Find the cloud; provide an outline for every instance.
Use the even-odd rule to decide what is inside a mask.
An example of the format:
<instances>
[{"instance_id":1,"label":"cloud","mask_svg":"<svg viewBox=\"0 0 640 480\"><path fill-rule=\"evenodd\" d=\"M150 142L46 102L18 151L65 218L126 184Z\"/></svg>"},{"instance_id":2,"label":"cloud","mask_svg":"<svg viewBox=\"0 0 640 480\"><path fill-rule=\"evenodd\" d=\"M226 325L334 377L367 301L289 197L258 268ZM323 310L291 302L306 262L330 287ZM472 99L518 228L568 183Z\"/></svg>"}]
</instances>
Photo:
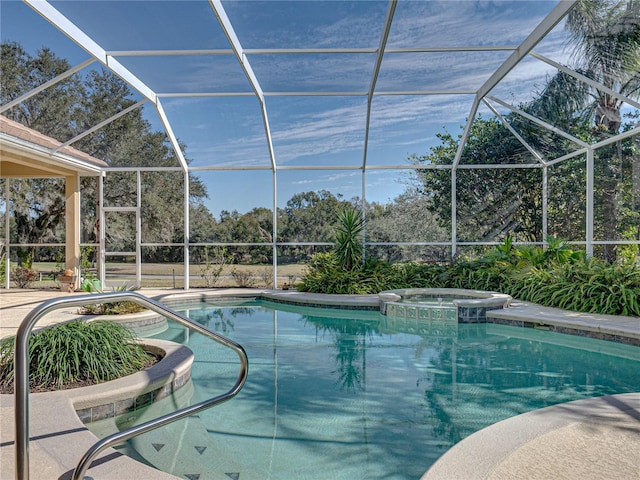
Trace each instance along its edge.
<instances>
[{"instance_id":1,"label":"cloud","mask_svg":"<svg viewBox=\"0 0 640 480\"><path fill-rule=\"evenodd\" d=\"M548 13L555 5L551 2L534 1L530 2L435 2L410 1L398 3L388 42L389 47L409 47L414 46L519 45L525 37Z\"/></svg>"},{"instance_id":2,"label":"cloud","mask_svg":"<svg viewBox=\"0 0 640 480\"><path fill-rule=\"evenodd\" d=\"M224 5L244 48L377 47L388 2L337 2L328 10L326 4L311 2L292 6L286 2L233 2ZM517 45L553 7L553 2L456 2L454 9L451 2L398 2L387 47L418 47L480 45ZM366 120L366 97L268 97L266 102L277 165L358 163L362 160ZM206 115L190 115L188 102L173 98L166 111L173 116L181 108L180 122L186 124L179 135L189 146L190 157L199 165L249 166L270 164L265 132L257 102L245 110L209 110ZM379 96L372 101L369 147L386 148L404 148L431 142L443 125L462 125L469 114L473 96ZM366 91L371 80L375 58L374 54L290 55L248 55L263 91ZM511 52L426 53L385 54L376 90L454 90L479 88ZM188 57L184 70L162 63L165 74L178 79L177 87L189 91L227 89L240 92L248 86L234 55L207 57ZM509 101L528 101L555 70L536 60L526 60L513 70L491 93ZM557 60L565 59L563 30L560 25L539 46L540 52ZM170 80L159 76L158 83Z\"/></svg>"}]
</instances>

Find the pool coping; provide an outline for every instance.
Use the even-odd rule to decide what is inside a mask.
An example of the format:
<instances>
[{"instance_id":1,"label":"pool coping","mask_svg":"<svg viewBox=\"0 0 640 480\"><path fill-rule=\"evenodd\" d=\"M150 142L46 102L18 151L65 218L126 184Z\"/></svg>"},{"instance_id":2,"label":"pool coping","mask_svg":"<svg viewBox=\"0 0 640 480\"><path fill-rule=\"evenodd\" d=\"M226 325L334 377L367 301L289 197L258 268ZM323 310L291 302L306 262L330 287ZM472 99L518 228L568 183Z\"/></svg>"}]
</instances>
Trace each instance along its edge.
<instances>
[{"instance_id":1,"label":"pool coping","mask_svg":"<svg viewBox=\"0 0 640 480\"><path fill-rule=\"evenodd\" d=\"M502 310L495 310L487 311L487 321L492 323L529 328L539 328L572 335L583 336L632 345L640 347L640 318L608 315L603 315L575 312L570 312L562 310L519 301L513 301L510 307Z\"/></svg>"},{"instance_id":2,"label":"pool coping","mask_svg":"<svg viewBox=\"0 0 640 480\"><path fill-rule=\"evenodd\" d=\"M591 398L564 403L536 410L509 418L478 431L454 445L437 460L421 478L421 480L484 479L524 480L553 478L572 479L635 479L640 469L640 393L623 394Z\"/></svg>"},{"instance_id":3,"label":"pool coping","mask_svg":"<svg viewBox=\"0 0 640 480\"><path fill-rule=\"evenodd\" d=\"M72 402L78 416L84 424L113 417L142 408L171 395L187 385L191 377L191 369L194 359L193 353L188 347L171 341L156 339L144 339L142 342L149 351L162 355L162 359L157 363L146 370L111 381L96 385L63 391Z\"/></svg>"},{"instance_id":4,"label":"pool coping","mask_svg":"<svg viewBox=\"0 0 640 480\"><path fill-rule=\"evenodd\" d=\"M463 306L472 305L486 308L486 318L476 323L491 323L528 328L540 328L562 333L640 346L640 318L567 311L516 300L505 294L469 290L468 295L474 295L478 298L461 300ZM250 289L242 290L226 294L221 290L163 294L150 297L171 307L217 300L224 301L249 301L259 299L277 303L309 307L372 311L381 311L379 294L363 295L338 295L320 294L292 291ZM136 329L140 327L139 319L143 319L142 328L153 329L157 324L156 320L161 319L161 315L151 312L143 312L118 316L80 316L84 318L113 320ZM434 291L453 294L463 294L466 290L456 289L434 289ZM508 300L508 307L491 309L494 301L501 305ZM422 289L403 289L409 291Z\"/></svg>"}]
</instances>

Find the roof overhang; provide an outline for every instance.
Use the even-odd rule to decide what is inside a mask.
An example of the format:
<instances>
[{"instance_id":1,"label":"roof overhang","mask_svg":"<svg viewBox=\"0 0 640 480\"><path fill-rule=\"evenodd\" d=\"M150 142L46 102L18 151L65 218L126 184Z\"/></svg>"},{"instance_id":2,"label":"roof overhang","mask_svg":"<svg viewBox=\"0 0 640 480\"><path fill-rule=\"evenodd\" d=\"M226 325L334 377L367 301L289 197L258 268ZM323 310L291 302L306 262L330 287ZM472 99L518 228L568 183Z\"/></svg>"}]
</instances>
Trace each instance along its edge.
<instances>
[{"instance_id":1,"label":"roof overhang","mask_svg":"<svg viewBox=\"0 0 640 480\"><path fill-rule=\"evenodd\" d=\"M108 164L81 151L67 147L54 151L61 143L3 117L0 123L0 178L39 178L75 176L98 176Z\"/></svg>"}]
</instances>

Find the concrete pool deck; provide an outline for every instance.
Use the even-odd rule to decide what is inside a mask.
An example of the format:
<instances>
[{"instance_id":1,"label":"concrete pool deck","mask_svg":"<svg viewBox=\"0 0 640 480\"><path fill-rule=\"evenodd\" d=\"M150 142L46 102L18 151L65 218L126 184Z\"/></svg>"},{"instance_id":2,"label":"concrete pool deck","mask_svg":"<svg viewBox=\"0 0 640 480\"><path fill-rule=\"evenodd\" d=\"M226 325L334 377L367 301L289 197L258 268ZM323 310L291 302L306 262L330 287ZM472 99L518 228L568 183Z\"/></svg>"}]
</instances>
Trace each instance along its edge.
<instances>
[{"instance_id":1,"label":"concrete pool deck","mask_svg":"<svg viewBox=\"0 0 640 480\"><path fill-rule=\"evenodd\" d=\"M603 479L630 480L640 478L640 376L638 392L577 401L553 406L510 418L482 430L461 441L441 457L423 476L423 480L491 479ZM68 479L80 456L97 440L79 420L70 401L64 398L53 403L35 394L30 402L30 467L31 479ZM497 323L520 324L541 328L564 329L568 332L625 339L625 343L640 345L640 318L575 313L515 301L509 309L491 312ZM212 297L228 296L236 298L261 296L283 302L317 306L339 304L371 308L378 304L377 295L356 296L307 294L294 291L278 291L255 289L168 290L146 289L139 293L170 305L186 301L197 301ZM32 309L47 300L84 294L49 291L11 289L0 291L0 338L13 335L24 318ZM156 480L175 478L137 462L112 450L107 450L87 474L95 480L112 479ZM0 395L0 480L14 479L14 423L13 396ZM73 319L77 309L73 307L55 311L45 316L38 325L43 326Z\"/></svg>"}]
</instances>

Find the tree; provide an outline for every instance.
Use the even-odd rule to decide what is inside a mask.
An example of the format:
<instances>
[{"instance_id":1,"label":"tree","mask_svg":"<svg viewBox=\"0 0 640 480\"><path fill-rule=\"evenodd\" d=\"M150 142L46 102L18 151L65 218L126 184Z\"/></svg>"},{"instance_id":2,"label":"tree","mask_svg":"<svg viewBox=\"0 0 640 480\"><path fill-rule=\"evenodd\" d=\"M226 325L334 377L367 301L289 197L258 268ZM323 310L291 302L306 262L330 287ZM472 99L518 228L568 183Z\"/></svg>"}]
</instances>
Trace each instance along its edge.
<instances>
[{"instance_id":1,"label":"tree","mask_svg":"<svg viewBox=\"0 0 640 480\"><path fill-rule=\"evenodd\" d=\"M23 101L6 112L6 116L24 125L63 142L68 140L76 134L75 122L83 108L82 101L85 90L79 76L73 75L44 90L37 95ZM38 51L36 56L29 55L19 44L11 42L0 44L0 103L4 105L68 70L70 66L66 60L56 57L52 51L46 48Z\"/></svg>"},{"instance_id":2,"label":"tree","mask_svg":"<svg viewBox=\"0 0 640 480\"><path fill-rule=\"evenodd\" d=\"M344 206L350 203L326 190L321 190L316 192L312 191L294 194L283 209L278 209L278 230L277 241L284 242L333 241L333 229L336 224L339 213ZM288 246L283 249L283 257L290 261L298 261L308 259L310 251L304 246ZM357 199L351 200L356 203Z\"/></svg>"},{"instance_id":3,"label":"tree","mask_svg":"<svg viewBox=\"0 0 640 480\"><path fill-rule=\"evenodd\" d=\"M457 220L459 241L494 241L510 234L522 241L542 241L541 178L539 172L527 169L458 169L457 174ZM517 139L495 119L485 119L478 117L472 124L468 140L463 150L461 163L478 165L531 162L531 155ZM428 207L441 221L441 228L448 228L451 215L451 169L416 170L416 175L419 180L418 190L429 199ZM416 164L452 165L460 142L446 132L437 134L442 143L430 149L430 153L422 156L413 156L409 159Z\"/></svg>"},{"instance_id":4,"label":"tree","mask_svg":"<svg viewBox=\"0 0 640 480\"><path fill-rule=\"evenodd\" d=\"M570 44L577 69L590 78L597 81L609 89L631 98L640 98L640 3L636 0L579 0L567 17L566 28L571 33ZM636 183L640 169L640 156L629 151L623 144L618 143L599 149L596 153L596 178L599 182L596 203L599 209L598 217L602 219L602 236L608 240L617 240L625 228L620 217L625 215L621 211L622 199L629 194L624 191L631 189L631 205L637 205L640 194L640 183ZM596 140L602 140L618 133L624 123L621 112L624 101L603 90L581 87L569 91L573 96L570 101L578 104L584 115L592 119L592 134ZM606 259L615 260L615 246L605 246L604 252ZM637 218L635 237L640 237L640 222Z\"/></svg>"},{"instance_id":5,"label":"tree","mask_svg":"<svg viewBox=\"0 0 640 480\"><path fill-rule=\"evenodd\" d=\"M73 75L15 106L7 111L7 116L42 133L64 142L134 104L136 100L130 87L115 75L103 69L90 72L83 77ZM178 159L164 132L152 132L150 123L144 119L140 109L136 109L75 142L73 146L107 162L111 167L178 166ZM39 179L27 181L12 181L12 198L14 205L17 238L13 240L22 243L54 242L63 238L64 200L64 186L60 179ZM142 214L145 219L143 223L143 241L154 242L180 243L184 241L182 185L184 181L183 173L163 172L144 173ZM2 43L0 62L0 103L5 104L69 69L68 61L56 57L49 49L40 50L32 57L17 43ZM135 206L137 197L135 172L113 172L108 175L105 191L105 204L113 206ZM97 182L86 177L82 182L83 209L82 214L83 240L97 241ZM106 229L107 241L115 251L130 251L131 222L126 216L109 215ZM190 176L190 199L197 207L207 195L206 188L196 176ZM157 247L148 247L147 260L153 260L156 252L166 261L165 251L160 252ZM26 260L28 254L19 250L18 254ZM207 223L204 219L195 226Z\"/></svg>"},{"instance_id":6,"label":"tree","mask_svg":"<svg viewBox=\"0 0 640 480\"><path fill-rule=\"evenodd\" d=\"M12 241L21 244L53 242L57 238L64 238L64 229L62 223L65 214L64 195L64 181L50 178L46 179L18 180L14 178L11 182L11 196L14 221ZM74 133L70 119L81 107L79 100L84 89L78 78L70 77L34 97L29 98L6 112L7 117L55 138L64 141L72 137ZM0 104L5 104L62 73L70 67L67 61L58 58L48 49L39 50L37 57L32 57L17 43L3 43L0 47ZM35 247L20 248L16 250L20 262L29 268L36 251Z\"/></svg>"},{"instance_id":7,"label":"tree","mask_svg":"<svg viewBox=\"0 0 640 480\"><path fill-rule=\"evenodd\" d=\"M366 242L446 242L450 237L451 228L448 222L449 212L445 212L448 216L445 220L440 218L430 210L431 199L427 196L419 193L416 188L412 188L395 198L390 203L383 205L375 203L367 204L366 217ZM444 253L442 247L420 247L405 245L395 245L391 246L367 246L367 257L373 257L390 261L440 261L448 257Z\"/></svg>"},{"instance_id":8,"label":"tree","mask_svg":"<svg viewBox=\"0 0 640 480\"><path fill-rule=\"evenodd\" d=\"M637 98L640 92L640 4L637 0L579 0L567 16L566 27L571 34L570 45L578 68L588 76L608 88L626 96ZM621 109L624 102L607 92L592 88L576 90L574 93L582 97L583 107L593 112L594 130L601 135L618 133L622 123Z\"/></svg>"},{"instance_id":9,"label":"tree","mask_svg":"<svg viewBox=\"0 0 640 480\"><path fill-rule=\"evenodd\" d=\"M12 181L10 194L13 201L12 210L14 222L11 241L22 244L45 243L52 242L57 238L64 238L65 197L64 192L64 179L44 179ZM31 268L31 264L35 259L36 247L30 246L16 248L20 264L27 268Z\"/></svg>"},{"instance_id":10,"label":"tree","mask_svg":"<svg viewBox=\"0 0 640 480\"><path fill-rule=\"evenodd\" d=\"M610 89L632 98L640 97L640 1L580 0L569 14L566 25L571 34L568 46L573 49L574 69ZM518 240L541 240L541 207L540 176L536 171L509 170L508 178L491 170L457 170L457 196L458 228L462 240L492 240L509 232ZM623 125L622 101L601 89L597 89L561 71L548 80L543 90L530 102L519 107L587 142L595 142L619 133L622 128L630 128L632 122ZM615 241L621 235L640 239L640 159L636 140L627 139L595 151L595 236ZM584 218L585 192L585 176L584 161L570 160L554 168L551 192L549 228L556 234L560 232L575 240L584 238L584 221L575 222L574 217ZM528 153L495 119L487 120L476 118L472 125L468 141L462 152L461 164L504 163L518 163L527 158ZM576 149L575 144L514 114L509 114L506 119L534 149L549 158L557 158ZM422 192L433 200L429 208L444 218L451 199L450 171L418 171L422 181ZM459 142L446 132L440 135L442 145L432 148L428 155L410 158L417 163L452 164ZM604 254L610 260L615 259L614 247L605 247ZM469 237L469 232L479 232L473 237Z\"/></svg>"}]
</instances>

